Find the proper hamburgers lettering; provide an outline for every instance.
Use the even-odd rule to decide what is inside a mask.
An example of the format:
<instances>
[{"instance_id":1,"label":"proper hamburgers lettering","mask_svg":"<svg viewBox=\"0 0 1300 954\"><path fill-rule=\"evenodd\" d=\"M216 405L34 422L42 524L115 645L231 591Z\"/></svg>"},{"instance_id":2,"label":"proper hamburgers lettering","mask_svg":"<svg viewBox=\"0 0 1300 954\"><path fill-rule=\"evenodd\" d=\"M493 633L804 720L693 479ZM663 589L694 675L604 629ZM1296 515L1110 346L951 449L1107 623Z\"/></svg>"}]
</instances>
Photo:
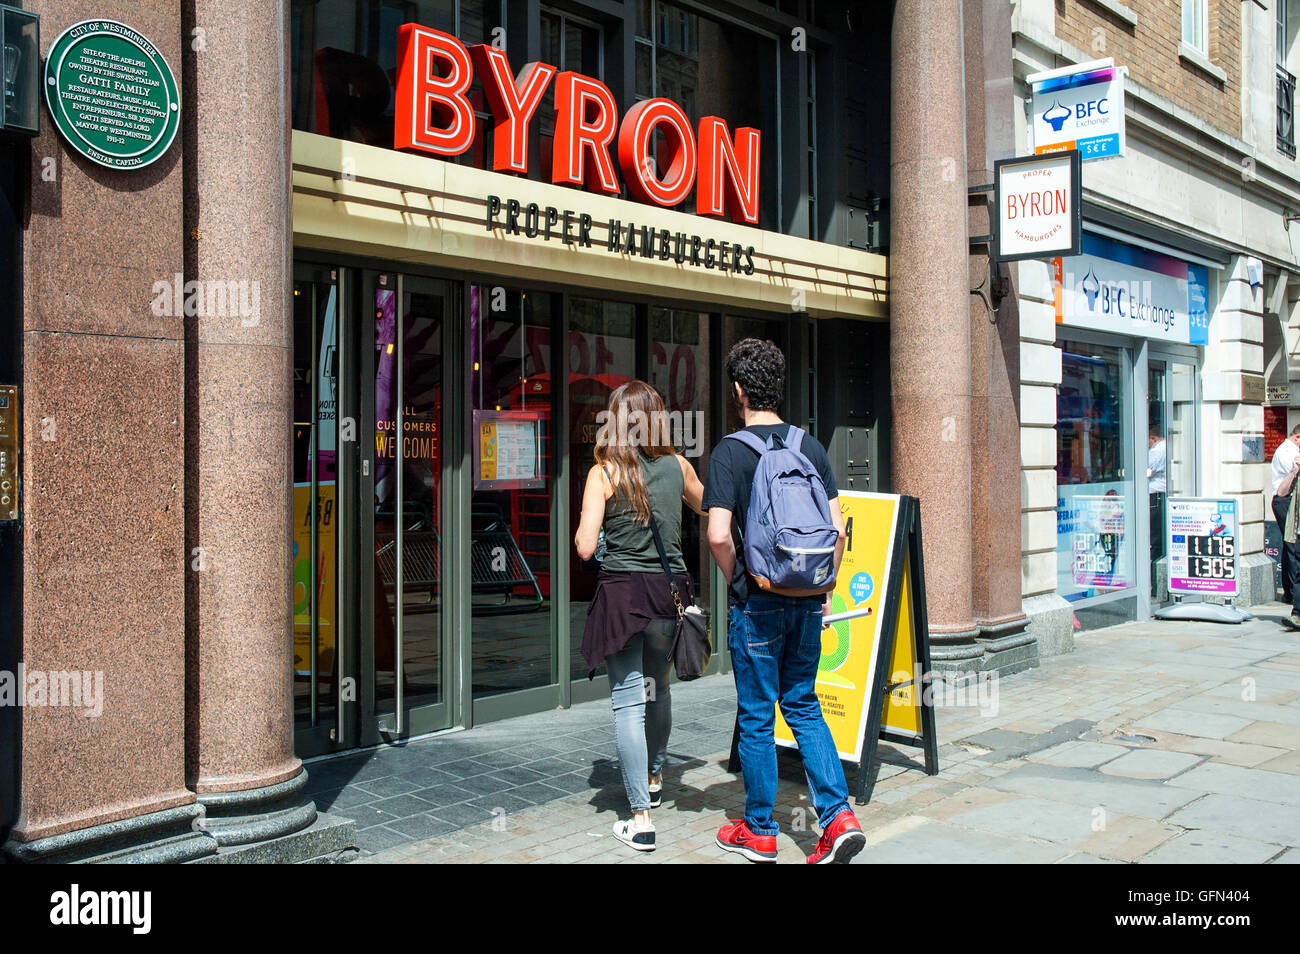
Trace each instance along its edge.
<instances>
[{"instance_id":1,"label":"proper hamburgers lettering","mask_svg":"<svg viewBox=\"0 0 1300 954\"><path fill-rule=\"evenodd\" d=\"M694 131L682 107L663 97L641 101L627 111L620 128L614 94L599 80L539 62L527 64L514 79L504 51L482 44L467 48L451 34L409 23L398 28L398 66L394 147L452 157L466 152L473 143L476 127L475 113L467 94L477 69L491 113L494 133L492 171L523 173L528 171L528 129L547 87L554 82L556 118L550 181L613 196L621 191L610 148L616 145L619 169L631 195L641 201L669 208L682 203L694 187L696 214L728 217L735 222L758 224L760 131L749 127L738 128L732 137L723 118L704 115ZM656 163L650 161L649 152L656 130L662 135Z\"/></svg>"},{"instance_id":2,"label":"proper hamburgers lettering","mask_svg":"<svg viewBox=\"0 0 1300 954\"><path fill-rule=\"evenodd\" d=\"M715 238L626 223L616 219L594 223L591 215L532 203L523 204L516 199L502 200L498 195L488 195L485 202L485 226L487 230L584 248L591 248L595 244L604 244L609 252L721 271L749 275L755 272L754 247ZM603 243L592 239L593 226L602 229L607 237Z\"/></svg>"}]
</instances>

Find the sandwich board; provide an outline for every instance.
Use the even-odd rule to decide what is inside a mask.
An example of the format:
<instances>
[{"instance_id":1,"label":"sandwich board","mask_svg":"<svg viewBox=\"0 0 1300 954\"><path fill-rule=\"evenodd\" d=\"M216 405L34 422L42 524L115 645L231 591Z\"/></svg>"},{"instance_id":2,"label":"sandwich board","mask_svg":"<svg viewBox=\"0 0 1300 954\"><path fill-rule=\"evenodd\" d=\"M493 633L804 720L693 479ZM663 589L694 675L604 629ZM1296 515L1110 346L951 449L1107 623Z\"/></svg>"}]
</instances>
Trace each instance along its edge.
<instances>
[{"instance_id":1,"label":"sandwich board","mask_svg":"<svg viewBox=\"0 0 1300 954\"><path fill-rule=\"evenodd\" d=\"M939 773L932 693L926 692L930 666L919 500L908 496L841 491L839 498L846 522L846 545L832 597L832 612L822 633L822 652L816 679L816 690L824 717L841 760L857 769L855 792L859 805L868 802L880 765L877 742L883 741L922 749L926 775ZM797 750L797 743L777 704L776 739L777 746ZM739 771L739 726L736 722L729 771Z\"/></svg>"}]
</instances>

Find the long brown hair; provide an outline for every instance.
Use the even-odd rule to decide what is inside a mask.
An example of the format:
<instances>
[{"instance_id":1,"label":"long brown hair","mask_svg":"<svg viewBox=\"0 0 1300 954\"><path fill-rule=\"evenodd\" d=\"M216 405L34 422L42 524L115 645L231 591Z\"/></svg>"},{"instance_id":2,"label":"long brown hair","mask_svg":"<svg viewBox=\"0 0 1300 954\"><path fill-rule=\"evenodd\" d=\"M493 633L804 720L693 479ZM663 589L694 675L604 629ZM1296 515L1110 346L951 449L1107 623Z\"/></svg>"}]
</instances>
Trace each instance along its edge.
<instances>
[{"instance_id":1,"label":"long brown hair","mask_svg":"<svg viewBox=\"0 0 1300 954\"><path fill-rule=\"evenodd\" d=\"M604 423L597 433L594 455L597 466L611 464L622 478L614 488L616 499L621 497L630 505L638 522L646 526L650 523L651 507L646 491L644 472L640 458L643 453L649 460L676 453L668 433L668 421L663 400L659 393L644 381L633 379L611 392Z\"/></svg>"}]
</instances>

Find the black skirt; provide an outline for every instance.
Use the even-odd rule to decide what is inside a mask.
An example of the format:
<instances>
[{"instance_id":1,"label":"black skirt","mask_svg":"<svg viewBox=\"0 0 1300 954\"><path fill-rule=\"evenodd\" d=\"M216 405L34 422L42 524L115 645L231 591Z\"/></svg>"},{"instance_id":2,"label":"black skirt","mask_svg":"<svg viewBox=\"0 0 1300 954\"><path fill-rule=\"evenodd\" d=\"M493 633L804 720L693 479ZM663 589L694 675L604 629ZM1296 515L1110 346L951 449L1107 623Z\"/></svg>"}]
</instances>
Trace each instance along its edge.
<instances>
[{"instance_id":1,"label":"black skirt","mask_svg":"<svg viewBox=\"0 0 1300 954\"><path fill-rule=\"evenodd\" d=\"M677 613L664 572L612 572L602 568L598 576L596 590L586 620L581 650L589 669L588 679L593 678L596 670L607 657L622 650L632 636L643 631L652 619L677 619ZM677 573L673 576L684 608L694 602L693 581L688 573Z\"/></svg>"}]
</instances>

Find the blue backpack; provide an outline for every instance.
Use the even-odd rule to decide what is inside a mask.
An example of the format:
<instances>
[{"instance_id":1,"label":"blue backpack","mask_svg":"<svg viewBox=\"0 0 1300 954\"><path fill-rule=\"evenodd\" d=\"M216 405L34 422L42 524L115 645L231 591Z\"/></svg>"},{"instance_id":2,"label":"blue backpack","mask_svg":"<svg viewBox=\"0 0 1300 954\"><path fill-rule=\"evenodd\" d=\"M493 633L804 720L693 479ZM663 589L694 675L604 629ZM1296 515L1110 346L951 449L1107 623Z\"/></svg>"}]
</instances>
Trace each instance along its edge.
<instances>
[{"instance_id":1,"label":"blue backpack","mask_svg":"<svg viewBox=\"0 0 1300 954\"><path fill-rule=\"evenodd\" d=\"M726 436L742 442L759 454L742 539L747 571L760 589L785 595L806 596L822 594L834 588L834 555L839 533L833 525L828 497L820 474L800 449L805 432L791 425L783 443L778 446L774 434L765 443L753 433L743 430Z\"/></svg>"}]
</instances>

